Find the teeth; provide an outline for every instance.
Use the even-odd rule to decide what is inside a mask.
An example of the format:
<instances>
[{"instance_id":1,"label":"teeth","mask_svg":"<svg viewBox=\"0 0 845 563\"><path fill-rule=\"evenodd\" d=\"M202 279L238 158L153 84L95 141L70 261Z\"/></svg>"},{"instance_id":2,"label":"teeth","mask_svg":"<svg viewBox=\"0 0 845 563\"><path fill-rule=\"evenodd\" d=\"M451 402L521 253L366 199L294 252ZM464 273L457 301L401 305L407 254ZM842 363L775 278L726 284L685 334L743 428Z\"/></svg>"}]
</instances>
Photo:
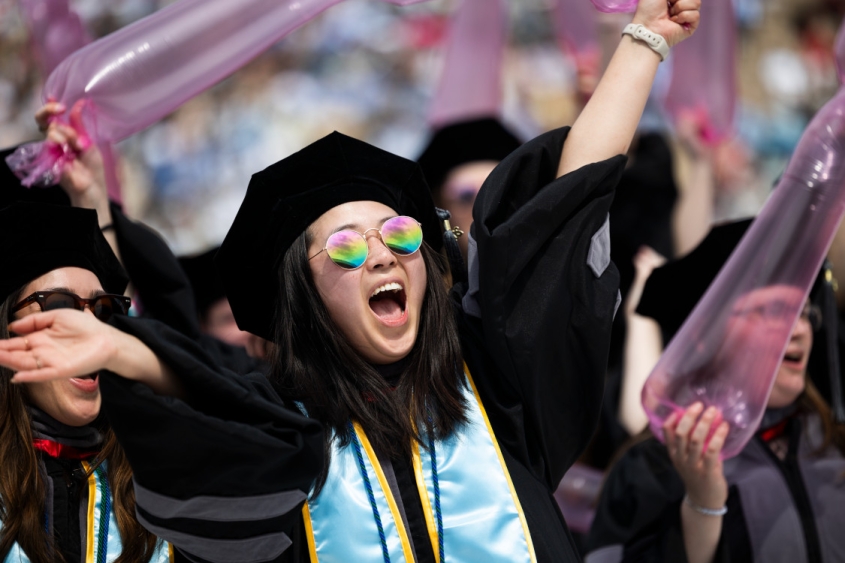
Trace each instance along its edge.
<instances>
[{"instance_id":1,"label":"teeth","mask_svg":"<svg viewBox=\"0 0 845 563\"><path fill-rule=\"evenodd\" d=\"M401 291L402 287L399 283L393 282L381 286L376 289L371 296L371 298L385 291Z\"/></svg>"}]
</instances>

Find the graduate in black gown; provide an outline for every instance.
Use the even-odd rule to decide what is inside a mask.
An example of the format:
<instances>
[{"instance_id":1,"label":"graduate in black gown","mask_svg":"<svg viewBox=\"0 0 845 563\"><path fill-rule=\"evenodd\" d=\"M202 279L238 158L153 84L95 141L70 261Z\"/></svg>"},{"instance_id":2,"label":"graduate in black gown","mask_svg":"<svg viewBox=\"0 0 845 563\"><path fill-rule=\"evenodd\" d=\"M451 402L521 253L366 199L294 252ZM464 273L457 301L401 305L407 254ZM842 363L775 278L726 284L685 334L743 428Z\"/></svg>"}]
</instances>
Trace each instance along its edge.
<instances>
[{"instance_id":1,"label":"graduate in black gown","mask_svg":"<svg viewBox=\"0 0 845 563\"><path fill-rule=\"evenodd\" d=\"M814 562L842 561L845 556L845 542L840 532L845 524L845 420L835 414L843 409L842 383L837 350L837 320L834 311L830 272L827 266L821 272L791 338L761 425L755 437L736 457L719 463L715 435L705 456L684 453L701 450L701 443L713 420L713 412L705 413L696 424L701 409L690 409L669 437L668 448L646 433L637 444L624 453L608 474L588 541L587 563L606 563L624 561L673 562L695 561ZM657 318L668 340L678 330L751 223L747 220L714 228L705 240L687 256L654 271L645 288L637 313Z\"/></svg>"},{"instance_id":2,"label":"graduate in black gown","mask_svg":"<svg viewBox=\"0 0 845 563\"><path fill-rule=\"evenodd\" d=\"M630 141L662 57L645 43L625 35L595 94L574 126L543 134L504 159L487 179L476 202L471 233L477 244L468 284L446 289L441 227L418 165L336 132L253 176L245 201L217 259L238 326L274 342L270 385L256 377L236 378L171 334L163 337L141 322L121 324L156 354L179 393L177 398L150 391L141 378L102 376L104 404L134 470L139 520L193 561L576 561L580 560L552 494L564 473L587 444L598 418L612 320L617 301L618 274L609 257L607 215ZM690 35L698 24L698 0L641 0L635 19L673 45Z\"/></svg>"}]
</instances>

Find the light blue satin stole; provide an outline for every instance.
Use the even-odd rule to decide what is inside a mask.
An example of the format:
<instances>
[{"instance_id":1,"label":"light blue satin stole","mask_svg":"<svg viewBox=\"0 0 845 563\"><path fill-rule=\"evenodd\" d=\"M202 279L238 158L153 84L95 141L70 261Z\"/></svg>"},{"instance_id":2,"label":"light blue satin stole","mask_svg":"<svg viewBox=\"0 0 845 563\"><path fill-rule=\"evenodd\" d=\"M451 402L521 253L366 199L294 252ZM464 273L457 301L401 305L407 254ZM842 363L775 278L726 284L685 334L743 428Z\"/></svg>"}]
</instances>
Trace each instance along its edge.
<instances>
[{"instance_id":1,"label":"light blue satin stole","mask_svg":"<svg viewBox=\"0 0 845 563\"><path fill-rule=\"evenodd\" d=\"M105 479L105 461L101 466L104 471L94 471L88 478L88 499L86 545L84 563L111 563L122 553L122 544L113 509L108 511L108 528L105 546L101 546L100 530L105 523L103 512L106 504L103 500L102 492L104 488L101 479ZM149 563L167 563L172 561L172 551L166 542L161 540ZM3 563L30 563L29 559L17 543L15 543ZM103 561L98 561L98 554L104 551L101 547L105 547ZM81 462L86 472L90 471L90 466L85 462ZM106 503L111 506L111 502Z\"/></svg>"},{"instance_id":2,"label":"light blue satin stole","mask_svg":"<svg viewBox=\"0 0 845 563\"><path fill-rule=\"evenodd\" d=\"M466 384L462 387L468 406L467 413L468 423L462 426L447 440L434 442L443 526L445 560L449 563L498 563L535 562L536 558L526 520L501 453L474 384L465 365ZM334 445L327 480L319 496L311 499L304 505L303 512L310 555L312 563L330 563L349 562L378 563L384 561L380 537L353 447L338 448ZM354 428L365 452L364 461L382 523L391 563L412 563L414 559L408 534L383 471L363 430L355 423ZM440 563L430 454L424 449L416 447L413 462L417 484L435 557Z\"/></svg>"}]
</instances>

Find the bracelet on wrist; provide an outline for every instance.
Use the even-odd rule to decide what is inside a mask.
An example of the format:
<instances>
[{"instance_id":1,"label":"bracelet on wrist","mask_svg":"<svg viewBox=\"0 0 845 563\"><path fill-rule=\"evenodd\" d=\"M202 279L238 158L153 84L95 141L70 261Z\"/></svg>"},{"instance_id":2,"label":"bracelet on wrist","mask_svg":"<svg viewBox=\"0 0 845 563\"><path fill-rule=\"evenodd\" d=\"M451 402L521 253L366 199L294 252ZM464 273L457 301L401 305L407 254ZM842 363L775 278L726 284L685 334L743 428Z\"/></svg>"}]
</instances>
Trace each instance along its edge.
<instances>
[{"instance_id":1,"label":"bracelet on wrist","mask_svg":"<svg viewBox=\"0 0 845 563\"><path fill-rule=\"evenodd\" d=\"M693 503L690 499L688 495L684 495L684 501L690 508L699 513L707 516L711 516L715 517L722 516L726 514L728 510L726 505L725 505L718 509L712 509L699 506Z\"/></svg>"},{"instance_id":2,"label":"bracelet on wrist","mask_svg":"<svg viewBox=\"0 0 845 563\"><path fill-rule=\"evenodd\" d=\"M634 39L643 42L660 56L662 62L668 56L670 48L664 37L659 34L653 32L641 24L632 24L625 25L621 35L629 35Z\"/></svg>"}]
</instances>

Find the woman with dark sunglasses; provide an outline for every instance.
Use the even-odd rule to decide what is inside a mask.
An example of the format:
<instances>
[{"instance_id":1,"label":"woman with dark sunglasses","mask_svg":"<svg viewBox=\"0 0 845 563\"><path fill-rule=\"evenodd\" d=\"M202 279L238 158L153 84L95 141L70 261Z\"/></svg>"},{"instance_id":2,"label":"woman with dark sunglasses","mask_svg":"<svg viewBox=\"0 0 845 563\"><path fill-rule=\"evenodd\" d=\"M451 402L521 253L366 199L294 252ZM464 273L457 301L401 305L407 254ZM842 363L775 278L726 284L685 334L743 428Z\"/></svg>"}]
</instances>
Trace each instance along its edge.
<instances>
[{"instance_id":1,"label":"woman with dark sunglasses","mask_svg":"<svg viewBox=\"0 0 845 563\"><path fill-rule=\"evenodd\" d=\"M255 393L245 380L231 378L166 340L151 338L140 325L123 327L144 340L181 383L183 401L159 396L140 384L120 378L103 379L104 407L133 464L139 520L196 561L526 562L579 561L579 557L552 494L563 475L588 442L598 416L611 323L617 300L618 274L609 259L607 214L628 148L664 50L690 35L698 24L698 0L641 0L630 33L624 36L603 80L575 125L539 136L505 159L490 175L476 201L470 243L470 282L447 291L442 229L418 165L336 132L254 175L243 205L216 259L239 327L274 342L270 379L286 408L269 420L250 405ZM294 456L316 443L322 458ZM235 458L224 447L232 438L243 444Z\"/></svg>"},{"instance_id":2,"label":"woman with dark sunglasses","mask_svg":"<svg viewBox=\"0 0 845 563\"><path fill-rule=\"evenodd\" d=\"M13 370L0 366L0 560L43 562L68 561L170 561L169 547L136 521L131 469L111 430L100 415L99 369L98 358L112 342L127 354L107 367L129 374L155 359L149 351L140 350L139 341L105 324L114 316L128 314L129 299L122 295L128 280L98 227L95 212L41 204L17 204L0 211L0 221L6 230L0 244L0 339L16 335L24 350L7 349L4 364L36 374L71 370L76 377L39 379L16 385ZM87 343L88 350L78 350L75 345L83 337Z\"/></svg>"}]
</instances>

